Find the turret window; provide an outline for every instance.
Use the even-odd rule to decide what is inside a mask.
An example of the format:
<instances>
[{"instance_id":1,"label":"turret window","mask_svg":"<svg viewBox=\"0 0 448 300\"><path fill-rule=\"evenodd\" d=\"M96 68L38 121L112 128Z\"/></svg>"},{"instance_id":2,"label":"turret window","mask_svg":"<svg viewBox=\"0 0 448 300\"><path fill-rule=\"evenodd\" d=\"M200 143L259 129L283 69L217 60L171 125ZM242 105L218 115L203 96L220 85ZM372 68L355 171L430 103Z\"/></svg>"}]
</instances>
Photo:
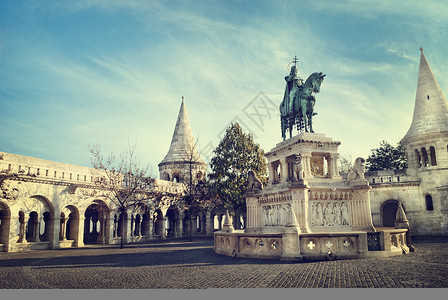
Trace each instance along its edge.
<instances>
[{"instance_id":1,"label":"turret window","mask_svg":"<svg viewBox=\"0 0 448 300\"><path fill-rule=\"evenodd\" d=\"M416 149L414 150L415 154L415 157L416 167L419 168L421 167L421 157L419 153L418 149Z\"/></svg>"},{"instance_id":2,"label":"turret window","mask_svg":"<svg viewBox=\"0 0 448 300\"><path fill-rule=\"evenodd\" d=\"M437 165L436 158L435 148L432 146L429 148L430 152L430 158L431 166L435 166Z\"/></svg>"},{"instance_id":3,"label":"turret window","mask_svg":"<svg viewBox=\"0 0 448 300\"><path fill-rule=\"evenodd\" d=\"M431 99L430 98L429 94L428 96L427 94L427 100Z\"/></svg>"},{"instance_id":4,"label":"turret window","mask_svg":"<svg viewBox=\"0 0 448 300\"><path fill-rule=\"evenodd\" d=\"M431 211L433 210L433 201L432 196L428 194L428 195L425 196L425 198L426 210Z\"/></svg>"},{"instance_id":5,"label":"turret window","mask_svg":"<svg viewBox=\"0 0 448 300\"><path fill-rule=\"evenodd\" d=\"M422 155L421 154L422 165L423 167L427 167L428 165L428 157L426 149L424 147L420 149L422 150L421 151Z\"/></svg>"}]
</instances>

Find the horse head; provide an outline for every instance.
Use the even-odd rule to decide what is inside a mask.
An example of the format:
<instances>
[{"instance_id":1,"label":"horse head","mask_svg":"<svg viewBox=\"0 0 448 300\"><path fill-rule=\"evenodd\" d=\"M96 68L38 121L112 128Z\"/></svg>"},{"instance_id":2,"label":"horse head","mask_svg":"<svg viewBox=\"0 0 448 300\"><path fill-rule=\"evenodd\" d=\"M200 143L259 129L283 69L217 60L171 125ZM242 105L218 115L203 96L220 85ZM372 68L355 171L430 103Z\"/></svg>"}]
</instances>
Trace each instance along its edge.
<instances>
[{"instance_id":1,"label":"horse head","mask_svg":"<svg viewBox=\"0 0 448 300\"><path fill-rule=\"evenodd\" d=\"M327 75L320 72L315 72L310 75L306 81L305 84L308 84L312 89L314 93L319 93L321 84L323 82L324 78Z\"/></svg>"}]
</instances>

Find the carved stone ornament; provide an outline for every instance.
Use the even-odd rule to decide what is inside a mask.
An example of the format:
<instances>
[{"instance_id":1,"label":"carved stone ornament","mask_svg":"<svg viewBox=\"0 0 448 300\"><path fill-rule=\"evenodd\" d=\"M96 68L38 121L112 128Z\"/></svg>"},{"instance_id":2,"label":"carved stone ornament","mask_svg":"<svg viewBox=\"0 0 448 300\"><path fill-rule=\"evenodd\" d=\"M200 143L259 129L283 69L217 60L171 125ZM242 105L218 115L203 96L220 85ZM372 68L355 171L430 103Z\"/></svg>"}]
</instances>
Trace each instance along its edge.
<instances>
[{"instance_id":1,"label":"carved stone ornament","mask_svg":"<svg viewBox=\"0 0 448 300\"><path fill-rule=\"evenodd\" d=\"M250 191L261 190L263 189L263 185L259 178L257 177L256 173L252 170L251 169L248 173L248 190Z\"/></svg>"},{"instance_id":2,"label":"carved stone ornament","mask_svg":"<svg viewBox=\"0 0 448 300\"><path fill-rule=\"evenodd\" d=\"M346 226L350 225L350 215L348 209L347 202L343 201L337 201L319 202L313 201L311 205L311 227L325 227Z\"/></svg>"},{"instance_id":3,"label":"carved stone ornament","mask_svg":"<svg viewBox=\"0 0 448 300\"><path fill-rule=\"evenodd\" d=\"M368 181L366 180L364 175L365 171L365 159L360 157L358 157L355 161L354 167L352 169L348 174L347 177L347 181L352 185L368 185Z\"/></svg>"},{"instance_id":4,"label":"carved stone ornament","mask_svg":"<svg viewBox=\"0 0 448 300\"><path fill-rule=\"evenodd\" d=\"M294 172L296 176L294 179L298 179L296 180L301 181L304 179L304 175L302 163L302 158L301 154L296 154L294 157Z\"/></svg>"}]
</instances>

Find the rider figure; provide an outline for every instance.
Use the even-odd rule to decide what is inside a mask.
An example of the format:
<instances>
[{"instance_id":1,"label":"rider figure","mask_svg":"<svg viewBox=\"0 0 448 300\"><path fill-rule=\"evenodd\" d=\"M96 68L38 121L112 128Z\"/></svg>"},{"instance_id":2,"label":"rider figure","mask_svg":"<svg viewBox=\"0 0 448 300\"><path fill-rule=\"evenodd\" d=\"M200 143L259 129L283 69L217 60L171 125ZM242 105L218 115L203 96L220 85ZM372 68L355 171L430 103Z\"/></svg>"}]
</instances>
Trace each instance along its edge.
<instances>
[{"instance_id":1,"label":"rider figure","mask_svg":"<svg viewBox=\"0 0 448 300\"><path fill-rule=\"evenodd\" d=\"M303 80L297 76L297 66L293 65L291 68L290 74L284 78L287 83L285 91L284 99L288 105L288 110L289 112L293 112L293 108L294 100L299 90L303 84Z\"/></svg>"}]
</instances>

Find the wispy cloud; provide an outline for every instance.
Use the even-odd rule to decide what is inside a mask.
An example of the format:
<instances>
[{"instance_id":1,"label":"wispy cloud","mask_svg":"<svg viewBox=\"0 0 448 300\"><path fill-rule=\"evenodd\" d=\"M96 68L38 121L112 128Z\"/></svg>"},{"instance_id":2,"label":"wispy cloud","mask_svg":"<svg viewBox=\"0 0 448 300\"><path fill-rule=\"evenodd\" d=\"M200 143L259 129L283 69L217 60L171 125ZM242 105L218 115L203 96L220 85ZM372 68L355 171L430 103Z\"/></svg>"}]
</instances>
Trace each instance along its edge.
<instances>
[{"instance_id":1,"label":"wispy cloud","mask_svg":"<svg viewBox=\"0 0 448 300\"><path fill-rule=\"evenodd\" d=\"M36 134L32 127L47 129L53 123L58 123L51 129L60 139L53 141L55 160L62 160L64 156L72 156L89 165L87 144L100 143L108 150L119 149L130 138L138 138L138 153L156 167L168 149L180 104L181 96L185 96L193 132L200 137L202 146L211 141L217 144L217 135L237 116L255 131L257 127L241 112L260 92L264 92L277 106L282 100L288 64L295 54L299 57L300 75L305 78L314 71L321 71L327 74L316 104L316 130L341 141L344 152L366 153L384 138L393 143L405 134L412 109L418 58L418 38L428 36L427 28L445 23L446 5L432 3L375 1L339 1L299 2L295 10L287 3L265 2L238 13L232 5L243 5L243 2L228 3L219 1L212 3L119 0L115 1L28 1L20 8L21 17L13 24L19 29L1 28L10 41L0 41L0 102L6 102L14 97L34 111L51 111L46 121L27 110L21 128L23 136ZM61 42L71 29L58 30L57 26L66 18L71 18L74 25L86 21L77 17L94 14L106 23L101 29L91 26L86 33L95 32L98 37L107 36L113 32L114 50L101 47L93 40L87 41L76 35L71 38L74 49L64 47ZM261 146L268 150L281 140L279 119L265 120L264 127L256 132ZM419 23L398 36L393 29L396 24L401 31L412 18L424 19L424 12L435 14L435 19L422 25L426 29L417 29ZM352 28L353 38L338 31L341 22L348 27L361 18L366 25L363 29ZM381 33L375 32L376 18L391 25L390 32ZM33 147L41 154L48 145L37 140ZM74 150L68 152L57 144L70 144ZM447 64L439 59L438 69L447 69ZM447 79L439 78L441 86L448 84ZM9 149L19 149L21 142ZM11 103L15 112L21 109ZM47 103L45 107L38 107L43 101ZM22 144L21 149L28 148L28 144ZM439 43L447 43L431 37ZM6 141L4 132L0 138ZM443 31L439 28L436 35Z\"/></svg>"}]
</instances>

